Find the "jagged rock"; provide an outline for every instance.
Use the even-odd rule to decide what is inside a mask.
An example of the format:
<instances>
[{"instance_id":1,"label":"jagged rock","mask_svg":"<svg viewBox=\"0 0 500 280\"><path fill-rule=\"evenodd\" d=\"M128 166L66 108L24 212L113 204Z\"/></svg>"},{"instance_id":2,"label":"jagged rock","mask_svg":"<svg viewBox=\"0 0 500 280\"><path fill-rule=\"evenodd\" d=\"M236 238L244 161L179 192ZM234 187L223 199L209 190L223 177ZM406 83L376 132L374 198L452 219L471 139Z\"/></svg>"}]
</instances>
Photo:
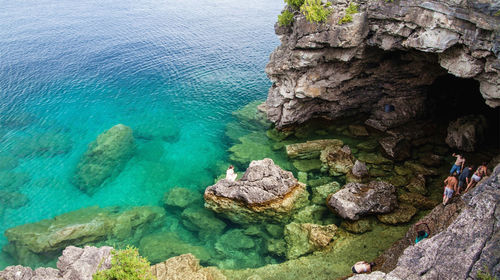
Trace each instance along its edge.
<instances>
[{"instance_id":1,"label":"jagged rock","mask_svg":"<svg viewBox=\"0 0 500 280\"><path fill-rule=\"evenodd\" d=\"M30 264L40 255L58 253L69 244L78 246L109 239L122 240L145 231L153 229L159 226L163 223L164 212L163 208L150 206L135 207L121 211L117 207L101 208L96 206L78 210L60 215L52 219L47 219L34 223L22 225L7 229L4 233L10 243L3 248L16 259L20 264Z\"/></svg>"},{"instance_id":2,"label":"jagged rock","mask_svg":"<svg viewBox=\"0 0 500 280\"><path fill-rule=\"evenodd\" d=\"M399 204L398 208L397 208L392 212L387 214L377 215L377 218L382 222L388 224L396 224L409 222L414 215L416 214L417 210L416 208L410 205L406 204Z\"/></svg>"},{"instance_id":3,"label":"jagged rock","mask_svg":"<svg viewBox=\"0 0 500 280\"><path fill-rule=\"evenodd\" d=\"M437 202L429 198L417 193L404 193L398 196L398 200L402 203L410 204L418 209L426 210L434 208L439 202Z\"/></svg>"},{"instance_id":4,"label":"jagged rock","mask_svg":"<svg viewBox=\"0 0 500 280\"><path fill-rule=\"evenodd\" d=\"M177 207L181 208L185 208L192 204L194 202L201 199L199 194L191 190L186 188L175 187L165 193L163 201L165 205Z\"/></svg>"},{"instance_id":5,"label":"jagged rock","mask_svg":"<svg viewBox=\"0 0 500 280\"><path fill-rule=\"evenodd\" d=\"M311 202L315 204L321 205L325 205L328 195L334 193L340 189L341 187L339 183L334 181L327 184L315 187L312 188L312 195Z\"/></svg>"},{"instance_id":6,"label":"jagged rock","mask_svg":"<svg viewBox=\"0 0 500 280\"><path fill-rule=\"evenodd\" d=\"M366 128L362 125L349 125L348 128L350 133L355 136L360 137L370 136Z\"/></svg>"},{"instance_id":7,"label":"jagged rock","mask_svg":"<svg viewBox=\"0 0 500 280\"><path fill-rule=\"evenodd\" d=\"M303 255L325 247L331 242L335 234L337 227L334 225L321 226L321 225L307 223L303 224L295 223L296 222L288 224L285 228L285 239L287 246L286 255L287 259L295 259Z\"/></svg>"},{"instance_id":8,"label":"jagged rock","mask_svg":"<svg viewBox=\"0 0 500 280\"><path fill-rule=\"evenodd\" d=\"M90 144L87 150L78 163L75 173L72 179L73 184L83 191L91 194L95 192L100 185L109 178L116 176L121 172L125 165L132 156L135 148L134 137L133 139L132 129L122 124L119 124L114 126L107 131L99 135L95 141Z\"/></svg>"},{"instance_id":9,"label":"jagged rock","mask_svg":"<svg viewBox=\"0 0 500 280\"><path fill-rule=\"evenodd\" d=\"M364 177L368 175L368 169L365 163L358 160L356 160L352 168L352 174L357 177L360 178Z\"/></svg>"},{"instance_id":10,"label":"jagged rock","mask_svg":"<svg viewBox=\"0 0 500 280\"><path fill-rule=\"evenodd\" d=\"M288 157L292 158L292 159L296 158L301 159L316 159L320 157L321 151L330 146L339 147L343 145L343 141L336 139L324 139L320 140L308 141L304 143L292 144L286 146L286 150Z\"/></svg>"},{"instance_id":11,"label":"jagged rock","mask_svg":"<svg viewBox=\"0 0 500 280\"><path fill-rule=\"evenodd\" d=\"M176 233L170 232L161 232L148 235L142 238L140 242L139 249L140 254L148 259L151 263L157 263L165 260L168 258L184 254L191 253L201 260L205 262L211 259L211 255L204 247L198 246L194 246L184 242Z\"/></svg>"},{"instance_id":12,"label":"jagged rock","mask_svg":"<svg viewBox=\"0 0 500 280\"><path fill-rule=\"evenodd\" d=\"M171 258L161 263L159 263L151 267L152 274L159 280L224 280L228 279L216 268L212 267L203 267L199 265L199 260L191 254L186 254Z\"/></svg>"},{"instance_id":13,"label":"jagged rock","mask_svg":"<svg viewBox=\"0 0 500 280\"><path fill-rule=\"evenodd\" d=\"M338 146L329 146L325 148L325 149L321 151L320 159L323 164L323 168L329 171L330 175L337 176L350 172L353 167L354 163L354 158L350 149L347 145L342 147Z\"/></svg>"},{"instance_id":14,"label":"jagged rock","mask_svg":"<svg viewBox=\"0 0 500 280\"><path fill-rule=\"evenodd\" d=\"M380 139L379 142L383 150L387 155L393 159L400 161L410 158L411 154L410 150L411 146L407 139L395 137L390 136Z\"/></svg>"},{"instance_id":15,"label":"jagged rock","mask_svg":"<svg viewBox=\"0 0 500 280\"><path fill-rule=\"evenodd\" d=\"M373 219L369 218L363 218L365 219L360 219L356 221L343 220L340 226L344 229L350 232L359 234L372 230L373 227L376 223Z\"/></svg>"},{"instance_id":16,"label":"jagged rock","mask_svg":"<svg viewBox=\"0 0 500 280\"><path fill-rule=\"evenodd\" d=\"M57 263L57 269L51 268L38 268L34 271L28 267L24 267L19 265L15 266L10 266L1 271L0 272L0 279L9 280L91 280L94 273L101 270L109 269L111 265L111 257L110 253L113 248L104 246L99 248L86 246L84 249L71 246L68 246L62 253Z\"/></svg>"},{"instance_id":17,"label":"jagged rock","mask_svg":"<svg viewBox=\"0 0 500 280\"><path fill-rule=\"evenodd\" d=\"M283 170L270 159L263 159L265 160L252 161L241 179L233 182L224 179L207 188L204 195L205 201L205 207L219 213L223 214L234 222L243 224L266 220L281 222L288 220L293 214L295 210L302 207L307 203L308 195L304 184L300 183L294 178L292 173L287 171Z\"/></svg>"},{"instance_id":18,"label":"jagged rock","mask_svg":"<svg viewBox=\"0 0 500 280\"><path fill-rule=\"evenodd\" d=\"M486 118L481 115L470 115L459 118L456 121L450 122L447 132L446 143L452 148L456 148L463 151L469 152L473 152L484 139L486 133L487 123Z\"/></svg>"},{"instance_id":19,"label":"jagged rock","mask_svg":"<svg viewBox=\"0 0 500 280\"><path fill-rule=\"evenodd\" d=\"M397 205L396 190L394 186L386 182L380 181L373 181L368 184L350 183L344 186L345 187L328 198L328 205L332 210L343 218L353 220L357 220L362 216L372 214L390 213Z\"/></svg>"},{"instance_id":20,"label":"jagged rock","mask_svg":"<svg viewBox=\"0 0 500 280\"><path fill-rule=\"evenodd\" d=\"M428 194L427 193L426 185L426 181L424 176L420 174L417 175L411 178L409 184L405 186L410 192L419 194L424 195Z\"/></svg>"},{"instance_id":21,"label":"jagged rock","mask_svg":"<svg viewBox=\"0 0 500 280\"><path fill-rule=\"evenodd\" d=\"M416 0L397 2L364 1L358 2L359 12L353 15L351 23L339 25L337 21L345 15L344 9L350 4L347 0L332 1L331 13L325 23L320 25L309 23L301 13L295 13L292 25L288 27L281 27L277 24L275 30L282 44L272 53L266 72L273 84L266 100L268 118L279 128L304 122L319 115L331 119L347 116L370 114L366 124L381 130L397 127L424 116L429 108L426 104L428 87L439 77L449 73L457 77L479 80L481 93L490 107L500 106L500 71L498 65L499 43L500 34L496 31L500 21L494 14L499 8L490 1L478 1L474 0L454 1L433 0L424 2Z\"/></svg>"}]
</instances>

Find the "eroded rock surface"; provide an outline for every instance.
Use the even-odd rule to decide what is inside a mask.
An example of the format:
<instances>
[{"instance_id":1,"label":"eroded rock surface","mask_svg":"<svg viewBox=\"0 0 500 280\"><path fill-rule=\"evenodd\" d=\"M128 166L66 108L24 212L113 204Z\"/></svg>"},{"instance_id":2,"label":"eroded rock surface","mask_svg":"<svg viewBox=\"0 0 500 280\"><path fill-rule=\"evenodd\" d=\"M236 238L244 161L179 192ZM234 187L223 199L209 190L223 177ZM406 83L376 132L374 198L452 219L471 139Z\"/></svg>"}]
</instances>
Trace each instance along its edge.
<instances>
[{"instance_id":1,"label":"eroded rock surface","mask_svg":"<svg viewBox=\"0 0 500 280\"><path fill-rule=\"evenodd\" d=\"M485 117L480 115L470 115L459 118L455 121L451 122L448 127L447 132L446 143L452 148L456 148L463 151L469 152L473 152L478 146L483 141L486 134L487 122Z\"/></svg>"},{"instance_id":2,"label":"eroded rock surface","mask_svg":"<svg viewBox=\"0 0 500 280\"><path fill-rule=\"evenodd\" d=\"M262 159L264 160L252 161L242 178L236 181L221 180L214 185L207 188L204 195L205 201L205 207L219 213L221 213L233 221L239 223L248 223L265 220L272 220L280 222L284 222L293 214L294 210L304 206L307 202L308 194L304 185L296 180L291 172L283 170L270 159Z\"/></svg>"},{"instance_id":3,"label":"eroded rock surface","mask_svg":"<svg viewBox=\"0 0 500 280\"><path fill-rule=\"evenodd\" d=\"M291 26L281 27L276 24L276 32L282 43L272 54L266 72L273 83L266 102L268 118L279 128L289 125L303 122L313 117L322 116L333 118L363 114L371 115L366 124L381 130L397 127L426 114L427 87L438 77L449 73L457 77L479 80L481 93L488 105L492 107L500 106L500 63L498 56L500 52L499 35L500 18L494 15L499 9L490 1L469 0L453 1L436 0L426 1L413 0L401 1L366 0L358 1L359 12L352 15L352 22L339 25L339 19L343 17L350 1L338 0L332 2L332 12L324 24L309 23L302 14L297 13Z\"/></svg>"},{"instance_id":4,"label":"eroded rock surface","mask_svg":"<svg viewBox=\"0 0 500 280\"><path fill-rule=\"evenodd\" d=\"M386 182L380 181L373 181L368 184L354 183L350 183L344 186L345 187L328 198L328 205L332 210L343 218L351 220L357 220L362 216L372 214L381 214L391 212L397 205L396 190L394 186Z\"/></svg>"}]
</instances>

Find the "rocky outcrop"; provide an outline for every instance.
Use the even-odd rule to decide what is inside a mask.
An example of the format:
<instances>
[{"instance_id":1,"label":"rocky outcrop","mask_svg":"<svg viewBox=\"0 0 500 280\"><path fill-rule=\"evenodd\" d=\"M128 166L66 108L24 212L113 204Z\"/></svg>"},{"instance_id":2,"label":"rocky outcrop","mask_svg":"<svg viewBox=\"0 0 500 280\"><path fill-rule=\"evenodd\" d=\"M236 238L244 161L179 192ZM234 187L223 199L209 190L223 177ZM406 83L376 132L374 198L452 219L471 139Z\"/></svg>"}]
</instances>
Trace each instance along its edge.
<instances>
[{"instance_id":1,"label":"rocky outcrop","mask_svg":"<svg viewBox=\"0 0 500 280\"><path fill-rule=\"evenodd\" d=\"M192 254L186 254L171 258L163 262L157 264L151 267L151 270L154 277L159 280L225 280L227 279L218 269L211 267L206 268L199 265L199 260L195 258Z\"/></svg>"},{"instance_id":2,"label":"rocky outcrop","mask_svg":"<svg viewBox=\"0 0 500 280\"><path fill-rule=\"evenodd\" d=\"M485 117L481 115L470 115L459 118L455 121L451 122L448 127L447 132L446 143L452 148L456 148L463 151L469 152L473 152L478 146L483 141L486 134L487 122Z\"/></svg>"},{"instance_id":3,"label":"rocky outcrop","mask_svg":"<svg viewBox=\"0 0 500 280\"><path fill-rule=\"evenodd\" d=\"M90 145L78 164L74 175L72 179L73 184L86 193L93 194L101 184L105 182L108 178L112 178L121 172L125 165L132 156L135 148L135 144L132 129L122 124L119 124L114 126L107 131L99 135L95 141L89 144Z\"/></svg>"},{"instance_id":4,"label":"rocky outcrop","mask_svg":"<svg viewBox=\"0 0 500 280\"><path fill-rule=\"evenodd\" d=\"M38 268L34 270L28 267L19 266L10 266L1 271L0 272L0 279L7 280L91 280L93 274L100 270L110 269L111 263L111 257L110 253L113 248L111 247L101 247L99 248L86 246L85 249L69 246L63 252L57 263L57 269L51 268Z\"/></svg>"},{"instance_id":5,"label":"rocky outcrop","mask_svg":"<svg viewBox=\"0 0 500 280\"><path fill-rule=\"evenodd\" d=\"M163 208L150 206L136 207L120 211L119 207L100 208L96 206L82 209L57 216L52 219L47 219L34 223L26 224L11 228L4 232L9 242L3 249L11 255L20 263L24 265L30 265L47 261L47 256L59 254L66 246L71 245L79 246L108 240L111 244L117 242L153 229L161 225L165 214Z\"/></svg>"},{"instance_id":6,"label":"rocky outcrop","mask_svg":"<svg viewBox=\"0 0 500 280\"><path fill-rule=\"evenodd\" d=\"M326 148L331 146L336 147L342 147L343 143L341 140L335 139L324 139L320 140L308 141L304 143L291 144L286 146L286 150L288 157L293 159L297 158L302 159L312 159L319 158L321 152Z\"/></svg>"},{"instance_id":7,"label":"rocky outcrop","mask_svg":"<svg viewBox=\"0 0 500 280\"><path fill-rule=\"evenodd\" d=\"M287 221L293 214L296 209L304 206L307 202L308 194L304 184L297 181L291 172L285 171L275 164L270 158L257 161L252 161L241 179L236 181L221 180L214 185L206 188L204 196L205 200L205 207L223 215L235 222L245 224L265 220L269 220L282 223Z\"/></svg>"},{"instance_id":8,"label":"rocky outcrop","mask_svg":"<svg viewBox=\"0 0 500 280\"><path fill-rule=\"evenodd\" d=\"M398 126L426 115L427 88L439 77L449 73L457 77L479 80L481 93L489 106L494 107L500 106L500 62L498 58L500 52L499 35L500 18L492 15L499 9L490 1L468 0L452 1L436 0L426 1L412 0L404 1L358 0L359 12L352 15L352 22L339 25L339 19L343 17L350 1L344 0L332 0L332 12L324 24L309 23L302 14L296 13L292 25L283 27L276 25L276 32L282 43L272 54L266 72L273 83L266 102L268 118L279 128L289 125L303 122L313 117L322 116L329 118L369 114L366 124L381 130Z\"/></svg>"},{"instance_id":9,"label":"rocky outcrop","mask_svg":"<svg viewBox=\"0 0 500 280\"><path fill-rule=\"evenodd\" d=\"M372 214L381 214L391 212L397 205L396 190L394 186L386 182L380 181L373 181L368 184L354 183L350 183L344 186L344 188L330 196L327 203L330 208L344 219L357 220L362 216Z\"/></svg>"}]
</instances>

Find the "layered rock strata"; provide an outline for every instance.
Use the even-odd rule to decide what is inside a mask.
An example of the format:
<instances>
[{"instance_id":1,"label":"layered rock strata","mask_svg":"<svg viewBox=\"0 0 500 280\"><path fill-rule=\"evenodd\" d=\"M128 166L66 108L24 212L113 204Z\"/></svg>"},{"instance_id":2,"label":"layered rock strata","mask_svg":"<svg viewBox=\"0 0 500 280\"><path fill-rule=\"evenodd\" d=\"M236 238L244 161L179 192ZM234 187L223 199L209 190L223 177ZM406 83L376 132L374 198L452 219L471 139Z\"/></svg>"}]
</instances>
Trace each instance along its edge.
<instances>
[{"instance_id":1,"label":"layered rock strata","mask_svg":"<svg viewBox=\"0 0 500 280\"><path fill-rule=\"evenodd\" d=\"M230 219L234 222L243 224L266 220L282 223L287 221L293 214L295 210L307 204L308 194L305 185L297 181L291 172L283 170L270 159L262 159L264 160L252 161L241 179L236 181L231 181L224 179L221 180L214 185L206 188L204 196L205 200L205 207L223 215Z\"/></svg>"},{"instance_id":2,"label":"layered rock strata","mask_svg":"<svg viewBox=\"0 0 500 280\"><path fill-rule=\"evenodd\" d=\"M399 1L365 0L357 1L360 11L352 15L352 21L345 24L338 24L350 2L345 0L334 0L331 13L324 24L309 23L302 14L296 12L292 26L276 27L276 34L281 38L281 45L272 53L266 72L273 83L266 102L268 118L279 128L289 125L303 122L313 117L321 116L331 118L364 114L369 114L368 125L383 130L400 125L423 116L426 112L427 87L438 77L448 73L460 78L474 79L479 81L481 93L489 107L500 107L500 62L498 58L500 51L500 17L494 15L499 8L490 1L467 0L455 1L432 0L423 2L416 0Z\"/></svg>"}]
</instances>

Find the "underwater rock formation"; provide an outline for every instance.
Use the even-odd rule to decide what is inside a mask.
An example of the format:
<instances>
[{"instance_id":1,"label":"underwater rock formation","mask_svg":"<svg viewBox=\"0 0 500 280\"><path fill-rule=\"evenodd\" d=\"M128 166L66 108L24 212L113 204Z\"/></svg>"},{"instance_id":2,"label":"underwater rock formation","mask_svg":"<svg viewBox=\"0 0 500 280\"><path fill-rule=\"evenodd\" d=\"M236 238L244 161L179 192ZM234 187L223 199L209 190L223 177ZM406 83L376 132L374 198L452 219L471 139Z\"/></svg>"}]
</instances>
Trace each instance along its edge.
<instances>
[{"instance_id":1,"label":"underwater rock formation","mask_svg":"<svg viewBox=\"0 0 500 280\"><path fill-rule=\"evenodd\" d=\"M394 186L386 182L380 181L373 181L368 184L352 183L347 184L339 191L329 196L327 205L337 214L346 219L353 220L357 220L362 216L372 214L378 214L389 213L397 207L397 203L396 190Z\"/></svg>"},{"instance_id":2,"label":"underwater rock formation","mask_svg":"<svg viewBox=\"0 0 500 280\"><path fill-rule=\"evenodd\" d=\"M289 158L296 159L294 158L303 159L312 159L319 158L321 151L330 146L337 147L342 147L343 143L341 140L335 139L321 139L323 140L306 141L308 142L288 145L286 147L286 152Z\"/></svg>"},{"instance_id":3,"label":"underwater rock formation","mask_svg":"<svg viewBox=\"0 0 500 280\"><path fill-rule=\"evenodd\" d=\"M342 147L340 146L329 146L321 151L320 159L323 164L322 170L328 170L329 174L333 176L338 176L349 173L354 165L354 159L350 147L346 145Z\"/></svg>"},{"instance_id":4,"label":"underwater rock formation","mask_svg":"<svg viewBox=\"0 0 500 280\"><path fill-rule=\"evenodd\" d=\"M287 259L295 259L301 256L326 247L333 239L338 227L333 224L324 226L315 224L307 223L301 224L293 222L289 224L285 227L285 241L287 246L286 251L286 255Z\"/></svg>"},{"instance_id":5,"label":"underwater rock formation","mask_svg":"<svg viewBox=\"0 0 500 280\"><path fill-rule=\"evenodd\" d=\"M151 267L152 274L156 277L157 280L224 280L228 279L215 267L203 267L199 265L199 260L191 254L186 254L177 256L155 265Z\"/></svg>"},{"instance_id":6,"label":"underwater rock formation","mask_svg":"<svg viewBox=\"0 0 500 280\"><path fill-rule=\"evenodd\" d=\"M166 206L170 206L174 207L185 208L193 204L195 201L200 200L200 194L187 188L175 187L165 193L164 196L163 201Z\"/></svg>"},{"instance_id":7,"label":"underwater rock formation","mask_svg":"<svg viewBox=\"0 0 500 280\"><path fill-rule=\"evenodd\" d=\"M463 151L469 152L473 152L478 146L483 141L486 134L487 124L486 118L481 115L469 115L460 118L455 121L451 122L448 127L447 132L446 143L452 148L456 148Z\"/></svg>"},{"instance_id":8,"label":"underwater rock formation","mask_svg":"<svg viewBox=\"0 0 500 280\"><path fill-rule=\"evenodd\" d=\"M80 160L76 168L75 173L72 179L73 184L83 191L89 194L93 194L101 184L109 178L116 176L121 172L125 165L132 156L135 149L135 145L132 128L119 124L114 126L107 131L99 135L95 141L89 144L89 147Z\"/></svg>"},{"instance_id":9,"label":"underwater rock formation","mask_svg":"<svg viewBox=\"0 0 500 280\"><path fill-rule=\"evenodd\" d=\"M214 185L206 188L204 196L205 200L205 207L223 215L227 217L234 222L243 224L256 222L265 220L278 222L282 223L287 221L296 209L303 207L307 203L308 195L305 185L297 181L291 172L283 170L278 166L274 164L273 160L267 158L262 160L252 161L241 179L236 181L221 180Z\"/></svg>"},{"instance_id":10,"label":"underwater rock formation","mask_svg":"<svg viewBox=\"0 0 500 280\"><path fill-rule=\"evenodd\" d=\"M489 1L468 0L454 1L435 0L427 1L411 0L401 1L367 0L357 1L359 12L352 14L352 21L344 24L338 24L350 2L348 0L332 1L332 11L324 24L309 23L303 14L296 12L292 26L280 26L276 24L275 30L281 41L281 45L272 54L265 71L273 83L266 102L268 118L279 128L303 122L311 118L321 116L332 118L365 114L370 115L367 124L380 130L396 127L423 116L427 113L427 88L439 77L449 73L457 77L478 80L481 93L489 107L500 107L500 63L498 57L500 53L499 34L500 18L493 15L499 10Z\"/></svg>"},{"instance_id":11,"label":"underwater rock formation","mask_svg":"<svg viewBox=\"0 0 500 280\"><path fill-rule=\"evenodd\" d=\"M57 269L51 268L38 268L34 271L28 267L24 267L19 265L15 266L10 266L1 271L0 272L0 279L9 280L91 280L94 273L101 270L109 269L111 265L111 257L110 253L114 248L105 246L99 248L87 246L84 249L71 246L68 246L62 253L57 262Z\"/></svg>"},{"instance_id":12,"label":"underwater rock formation","mask_svg":"<svg viewBox=\"0 0 500 280\"><path fill-rule=\"evenodd\" d=\"M163 223L164 213L163 208L151 206L135 207L121 211L118 207L100 208L95 206L59 215L52 219L47 219L34 223L17 226L4 231L9 243L2 249L12 255L20 264L27 264L38 263L44 260L44 256L57 254L68 245L85 245L102 241L117 242L133 236L141 236L143 232L159 227Z\"/></svg>"}]
</instances>

